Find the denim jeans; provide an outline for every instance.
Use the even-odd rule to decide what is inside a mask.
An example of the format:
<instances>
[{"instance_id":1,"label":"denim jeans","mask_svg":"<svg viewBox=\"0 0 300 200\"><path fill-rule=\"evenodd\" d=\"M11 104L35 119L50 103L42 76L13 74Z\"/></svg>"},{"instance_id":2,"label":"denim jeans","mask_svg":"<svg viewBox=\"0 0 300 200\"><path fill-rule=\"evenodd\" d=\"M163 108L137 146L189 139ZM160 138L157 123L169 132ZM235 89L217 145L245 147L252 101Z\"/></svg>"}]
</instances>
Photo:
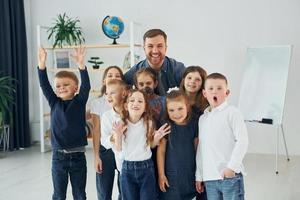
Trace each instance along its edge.
<instances>
[{"instance_id":1,"label":"denim jeans","mask_svg":"<svg viewBox=\"0 0 300 200\"><path fill-rule=\"evenodd\" d=\"M100 157L102 161L102 165L103 169L102 174L96 173L96 180L97 196L99 200L110 200L112 199L112 195L114 180L116 167L115 156L112 150L113 149L105 149L102 145L100 148ZM119 192L120 194L120 174L118 171L118 180L117 180ZM119 193L119 198L117 199L121 200L121 196Z\"/></svg>"},{"instance_id":2,"label":"denim jeans","mask_svg":"<svg viewBox=\"0 0 300 200\"><path fill-rule=\"evenodd\" d=\"M243 177L241 173L237 174L236 175L236 176L232 178L224 178L224 180L206 181L204 182L206 189L207 195L207 199L210 200L244 200L244 186Z\"/></svg>"},{"instance_id":3,"label":"denim jeans","mask_svg":"<svg viewBox=\"0 0 300 200\"><path fill-rule=\"evenodd\" d=\"M52 179L53 183L54 191L52 198L54 200L62 200L66 199L66 194L67 190L68 180L70 178L72 189L73 199L80 200L86 200L86 192L85 192L87 173L86 158L84 152L69 153L65 153L54 150L52 157Z\"/></svg>"},{"instance_id":4,"label":"denim jeans","mask_svg":"<svg viewBox=\"0 0 300 200\"><path fill-rule=\"evenodd\" d=\"M152 158L144 161L124 161L123 163L121 175L121 180L122 196L123 200L157 200L157 194L156 181L154 172L154 168Z\"/></svg>"}]
</instances>

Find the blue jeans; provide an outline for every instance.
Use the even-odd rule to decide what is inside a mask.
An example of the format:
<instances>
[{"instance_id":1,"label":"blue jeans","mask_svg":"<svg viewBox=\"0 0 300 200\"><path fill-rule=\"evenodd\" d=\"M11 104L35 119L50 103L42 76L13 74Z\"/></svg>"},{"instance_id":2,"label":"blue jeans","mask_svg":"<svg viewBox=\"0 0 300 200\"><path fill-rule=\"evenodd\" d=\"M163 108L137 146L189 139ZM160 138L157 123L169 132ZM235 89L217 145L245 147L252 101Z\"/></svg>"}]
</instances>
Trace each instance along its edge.
<instances>
[{"instance_id":1,"label":"blue jeans","mask_svg":"<svg viewBox=\"0 0 300 200\"><path fill-rule=\"evenodd\" d=\"M157 200L157 194L156 181L154 172L154 168L152 158L144 161L124 161L123 163L121 175L121 180L122 196L123 200Z\"/></svg>"},{"instance_id":2,"label":"blue jeans","mask_svg":"<svg viewBox=\"0 0 300 200\"><path fill-rule=\"evenodd\" d=\"M241 173L237 174L236 175L236 176L232 178L224 178L224 180L206 181L204 182L206 189L207 195L207 199L210 200L244 200L244 186L243 177Z\"/></svg>"},{"instance_id":3,"label":"blue jeans","mask_svg":"<svg viewBox=\"0 0 300 200\"><path fill-rule=\"evenodd\" d=\"M101 145L100 150L100 157L102 161L102 165L103 169L102 174L96 173L96 180L97 196L99 200L111 200L112 198L112 194L114 181L116 165L115 158L115 156L112 150L113 149L107 149ZM120 194L120 174L118 171L118 180L117 180L119 192ZM119 195L119 200L121 200L121 195Z\"/></svg>"},{"instance_id":4,"label":"blue jeans","mask_svg":"<svg viewBox=\"0 0 300 200\"><path fill-rule=\"evenodd\" d=\"M54 150L52 157L52 179L53 183L54 191L52 198L54 200L62 200L66 199L66 194L69 176L72 188L73 199L80 200L86 200L86 192L85 192L87 173L86 158L84 152L69 153L65 153Z\"/></svg>"}]
</instances>

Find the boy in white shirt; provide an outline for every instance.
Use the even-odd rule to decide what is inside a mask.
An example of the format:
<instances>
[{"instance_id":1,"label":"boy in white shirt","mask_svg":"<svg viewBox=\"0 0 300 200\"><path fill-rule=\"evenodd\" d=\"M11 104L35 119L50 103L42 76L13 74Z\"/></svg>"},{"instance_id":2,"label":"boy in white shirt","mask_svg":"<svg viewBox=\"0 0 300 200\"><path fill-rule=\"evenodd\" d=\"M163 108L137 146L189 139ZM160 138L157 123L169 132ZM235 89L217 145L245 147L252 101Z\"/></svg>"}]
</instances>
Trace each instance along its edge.
<instances>
[{"instance_id":1,"label":"boy in white shirt","mask_svg":"<svg viewBox=\"0 0 300 200\"><path fill-rule=\"evenodd\" d=\"M113 146L111 142L111 135L112 129L114 122L121 121L121 114L123 111L123 107L127 94L126 84L123 81L115 79L110 81L106 84L106 99L111 107L108 111L104 112L101 118L101 124L100 128L101 138L100 155L102 162L102 169L101 173L97 177L97 182L100 186L100 194L97 199L109 200L112 199L113 183L114 183L115 169L119 170L118 171L118 180L117 180L119 191L119 195L118 199L122 199L121 197L120 182L120 174L122 162L122 153L114 151Z\"/></svg>"},{"instance_id":2,"label":"boy in white shirt","mask_svg":"<svg viewBox=\"0 0 300 200\"><path fill-rule=\"evenodd\" d=\"M206 77L204 92L203 93L210 105L199 119L199 144L197 149L196 160L197 167L196 172L196 188L198 192L203 192L203 181L205 186L208 200L244 200L244 187L243 178L244 170L242 162L247 150L248 144L248 137L246 127L242 115L235 107L228 105L226 99L229 94L229 91L227 87L227 80L225 76L219 73L213 73Z\"/></svg>"}]
</instances>

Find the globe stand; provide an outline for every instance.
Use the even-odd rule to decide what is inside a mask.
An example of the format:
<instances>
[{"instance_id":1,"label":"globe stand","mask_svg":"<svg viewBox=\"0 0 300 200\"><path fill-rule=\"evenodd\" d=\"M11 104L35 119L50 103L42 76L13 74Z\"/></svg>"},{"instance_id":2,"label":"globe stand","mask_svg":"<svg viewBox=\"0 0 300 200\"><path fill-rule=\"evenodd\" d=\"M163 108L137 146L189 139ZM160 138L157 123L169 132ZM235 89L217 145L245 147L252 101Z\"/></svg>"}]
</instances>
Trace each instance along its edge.
<instances>
[{"instance_id":1,"label":"globe stand","mask_svg":"<svg viewBox=\"0 0 300 200\"><path fill-rule=\"evenodd\" d=\"M115 45L119 43L116 42L116 38L114 38L113 41L112 45Z\"/></svg>"}]
</instances>

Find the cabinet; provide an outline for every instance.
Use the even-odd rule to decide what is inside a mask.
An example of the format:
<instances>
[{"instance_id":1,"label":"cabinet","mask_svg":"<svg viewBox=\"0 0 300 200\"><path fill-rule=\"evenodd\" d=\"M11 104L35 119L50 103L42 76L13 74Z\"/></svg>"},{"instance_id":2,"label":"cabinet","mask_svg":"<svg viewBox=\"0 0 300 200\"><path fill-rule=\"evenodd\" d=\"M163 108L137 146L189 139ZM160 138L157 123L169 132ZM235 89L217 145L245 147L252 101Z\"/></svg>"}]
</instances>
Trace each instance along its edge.
<instances>
[{"instance_id":1,"label":"cabinet","mask_svg":"<svg viewBox=\"0 0 300 200\"><path fill-rule=\"evenodd\" d=\"M135 35L138 31L138 29L142 25L131 21L130 23L129 30L129 38L127 43L114 44L97 44L83 45L86 49L87 52L86 57L86 61L91 56L99 56L92 53L98 50L105 51L119 51L122 49L129 50L130 54L130 67L137 61L136 55L141 54L141 42L136 42L135 39L138 37L140 41L143 39L140 33L136 38ZM53 77L56 72L60 70L66 70L76 72L74 73L79 74L78 70L68 58L70 56L67 56L68 68L58 68L56 61L55 53L61 51L69 52L70 49L73 49L77 46L63 46L63 48L57 48L53 49L49 43L48 46L44 46L48 43L47 36L47 32L46 32L49 27L37 25L37 43L38 49L41 45L46 49L48 54L46 63L48 76L50 83L52 83ZM50 129L49 131L50 123L50 109L46 100L42 92L41 88L39 88L39 114L40 140L41 152L44 152L50 150ZM100 84L102 79L102 75L105 69L109 65L102 64L99 69L93 69L87 62L86 65L87 65L91 83L91 88L90 97L99 96L100 92ZM124 60L124 55L112 59ZM124 66L119 65L122 69L124 73L128 68L125 69ZM99 85L99 88L96 89L95 85ZM102 58L101 56L98 57Z\"/></svg>"}]
</instances>

